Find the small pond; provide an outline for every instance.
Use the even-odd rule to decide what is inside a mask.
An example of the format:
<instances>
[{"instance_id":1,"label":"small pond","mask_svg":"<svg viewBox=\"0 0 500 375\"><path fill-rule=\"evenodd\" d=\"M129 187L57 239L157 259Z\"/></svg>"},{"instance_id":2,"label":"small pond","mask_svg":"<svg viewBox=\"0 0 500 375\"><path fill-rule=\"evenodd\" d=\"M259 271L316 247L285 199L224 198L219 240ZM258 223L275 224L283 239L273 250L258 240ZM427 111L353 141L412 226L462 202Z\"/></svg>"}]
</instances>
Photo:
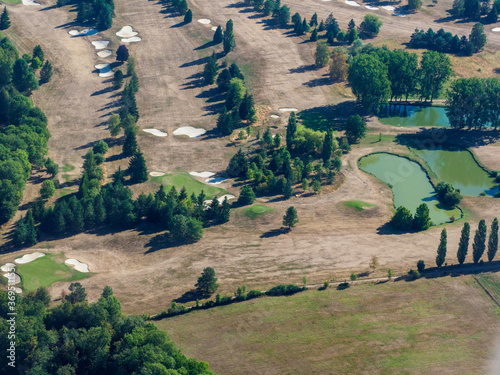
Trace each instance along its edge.
<instances>
[{"instance_id":1,"label":"small pond","mask_svg":"<svg viewBox=\"0 0 500 375\"><path fill-rule=\"evenodd\" d=\"M394 126L411 127L416 126L420 127L425 126L436 126L449 127L450 125L448 118L446 114L445 107L419 106L403 105L383 105L379 110L378 115L379 121L384 124Z\"/></svg>"}]
</instances>

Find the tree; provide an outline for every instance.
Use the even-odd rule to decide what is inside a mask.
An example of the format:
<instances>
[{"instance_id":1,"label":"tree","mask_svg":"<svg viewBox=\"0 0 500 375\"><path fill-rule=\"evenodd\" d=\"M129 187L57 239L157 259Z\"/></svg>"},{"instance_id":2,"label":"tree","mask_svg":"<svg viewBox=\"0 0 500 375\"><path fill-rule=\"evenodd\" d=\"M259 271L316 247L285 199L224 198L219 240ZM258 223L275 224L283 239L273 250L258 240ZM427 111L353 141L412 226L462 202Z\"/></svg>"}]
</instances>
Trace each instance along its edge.
<instances>
[{"instance_id":1,"label":"tree","mask_svg":"<svg viewBox=\"0 0 500 375\"><path fill-rule=\"evenodd\" d=\"M360 25L360 32L366 35L367 37L372 38L378 35L380 31L380 27L381 27L383 23L378 16L371 14L366 14L363 21Z\"/></svg>"},{"instance_id":2,"label":"tree","mask_svg":"<svg viewBox=\"0 0 500 375\"><path fill-rule=\"evenodd\" d=\"M26 216L24 219L24 224L26 232L25 243L28 246L33 246L37 244L38 242L37 235L37 231L32 213L31 209L30 208L27 212Z\"/></svg>"},{"instance_id":3,"label":"tree","mask_svg":"<svg viewBox=\"0 0 500 375\"><path fill-rule=\"evenodd\" d=\"M292 111L289 118L287 127L286 132L286 143L287 149L290 153L291 152L293 145L293 140L294 140L297 129L297 125L295 112Z\"/></svg>"},{"instance_id":4,"label":"tree","mask_svg":"<svg viewBox=\"0 0 500 375\"><path fill-rule=\"evenodd\" d=\"M292 206L287 209L287 210L283 218L283 225L289 228L287 229L290 230L298 223L298 217L296 209Z\"/></svg>"},{"instance_id":5,"label":"tree","mask_svg":"<svg viewBox=\"0 0 500 375\"><path fill-rule=\"evenodd\" d=\"M346 80L348 75L348 67L347 59L346 55L341 52L334 50L331 55L330 72L329 70L330 79L334 82L342 82Z\"/></svg>"},{"instance_id":6,"label":"tree","mask_svg":"<svg viewBox=\"0 0 500 375\"><path fill-rule=\"evenodd\" d=\"M52 76L52 67L51 63L47 60L43 66L40 72L40 84L43 84L49 82Z\"/></svg>"},{"instance_id":7,"label":"tree","mask_svg":"<svg viewBox=\"0 0 500 375\"><path fill-rule=\"evenodd\" d=\"M475 233L474 241L473 246L473 261L476 265L477 264L481 258L485 250L486 235L487 229L486 224L484 219L479 222L478 227L478 228Z\"/></svg>"},{"instance_id":8,"label":"tree","mask_svg":"<svg viewBox=\"0 0 500 375\"><path fill-rule=\"evenodd\" d=\"M234 108L238 109L244 97L246 92L246 88L244 83L241 79L237 78L231 78L229 86L226 96L225 106L229 112Z\"/></svg>"},{"instance_id":9,"label":"tree","mask_svg":"<svg viewBox=\"0 0 500 375\"><path fill-rule=\"evenodd\" d=\"M8 12L6 7L4 7L4 9L0 17L0 30L5 30L9 28L11 24Z\"/></svg>"},{"instance_id":10,"label":"tree","mask_svg":"<svg viewBox=\"0 0 500 375\"><path fill-rule=\"evenodd\" d=\"M184 23L187 24L192 22L193 16L191 9L188 9L184 17Z\"/></svg>"},{"instance_id":11,"label":"tree","mask_svg":"<svg viewBox=\"0 0 500 375\"><path fill-rule=\"evenodd\" d=\"M416 212L414 216L413 223L413 228L418 231L422 231L427 230L431 226L433 225L429 214L429 209L426 203L423 203L417 207Z\"/></svg>"},{"instance_id":12,"label":"tree","mask_svg":"<svg viewBox=\"0 0 500 375\"><path fill-rule=\"evenodd\" d=\"M238 204L245 205L252 205L255 200L255 194L253 190L249 185L245 185L241 190L240 195L237 200Z\"/></svg>"},{"instance_id":13,"label":"tree","mask_svg":"<svg viewBox=\"0 0 500 375\"><path fill-rule=\"evenodd\" d=\"M32 59L31 64L31 68L36 71L37 70L43 65L38 57L36 57Z\"/></svg>"},{"instance_id":14,"label":"tree","mask_svg":"<svg viewBox=\"0 0 500 375\"><path fill-rule=\"evenodd\" d=\"M317 28L314 28L314 29L310 37L310 41L313 41L314 42L318 40L318 33Z\"/></svg>"},{"instance_id":15,"label":"tree","mask_svg":"<svg viewBox=\"0 0 500 375\"><path fill-rule=\"evenodd\" d=\"M302 181L302 188L304 191L305 193L309 188L309 182L307 178L303 178Z\"/></svg>"},{"instance_id":16,"label":"tree","mask_svg":"<svg viewBox=\"0 0 500 375\"><path fill-rule=\"evenodd\" d=\"M329 58L330 53L329 48L327 44L323 42L318 42L316 47L315 58L315 65L318 67L322 67L328 65L330 57Z\"/></svg>"},{"instance_id":17,"label":"tree","mask_svg":"<svg viewBox=\"0 0 500 375\"><path fill-rule=\"evenodd\" d=\"M293 196L293 189L291 181L288 179L287 179L283 186L283 195L285 200L287 200Z\"/></svg>"},{"instance_id":18,"label":"tree","mask_svg":"<svg viewBox=\"0 0 500 375\"><path fill-rule=\"evenodd\" d=\"M487 17L487 21L491 23L496 23L498 20L500 4L500 1L499 4L498 2L499 6L496 6L497 2L495 2L491 8L490 12L489 12Z\"/></svg>"},{"instance_id":19,"label":"tree","mask_svg":"<svg viewBox=\"0 0 500 375\"><path fill-rule=\"evenodd\" d=\"M69 289L71 293L66 296L65 299L69 301L72 304L85 301L86 299L87 293L86 295L85 289L79 282L75 282L70 284Z\"/></svg>"},{"instance_id":20,"label":"tree","mask_svg":"<svg viewBox=\"0 0 500 375\"><path fill-rule=\"evenodd\" d=\"M137 151L137 147L136 133L134 129L126 129L125 134L125 140L123 146L123 154L126 156L133 156Z\"/></svg>"},{"instance_id":21,"label":"tree","mask_svg":"<svg viewBox=\"0 0 500 375\"><path fill-rule=\"evenodd\" d=\"M447 234L446 229L443 229L441 233L440 243L437 251L436 262L437 267L440 268L443 264L445 260L446 256L447 248Z\"/></svg>"},{"instance_id":22,"label":"tree","mask_svg":"<svg viewBox=\"0 0 500 375\"><path fill-rule=\"evenodd\" d=\"M371 258L369 265L369 266L372 270L373 273L378 266L379 265L378 258L377 256L373 255Z\"/></svg>"},{"instance_id":23,"label":"tree","mask_svg":"<svg viewBox=\"0 0 500 375\"><path fill-rule=\"evenodd\" d=\"M141 183L148 181L148 175L146 163L142 153L139 148L136 153L132 157L129 163L128 171L130 175L130 179L132 182Z\"/></svg>"},{"instance_id":24,"label":"tree","mask_svg":"<svg viewBox=\"0 0 500 375\"><path fill-rule=\"evenodd\" d=\"M321 181L319 179L315 178L313 181L312 188L313 186L313 190L315 193L319 193L321 190Z\"/></svg>"},{"instance_id":25,"label":"tree","mask_svg":"<svg viewBox=\"0 0 500 375\"><path fill-rule=\"evenodd\" d=\"M290 20L290 10L288 6L285 5L281 7L278 12L278 23L279 27L284 28L286 27Z\"/></svg>"},{"instance_id":26,"label":"tree","mask_svg":"<svg viewBox=\"0 0 500 375\"><path fill-rule=\"evenodd\" d=\"M56 189L55 188L54 182L51 180L45 180L42 184L42 186L40 190L40 193L43 199L47 199L51 197L55 194Z\"/></svg>"},{"instance_id":27,"label":"tree","mask_svg":"<svg viewBox=\"0 0 500 375\"><path fill-rule=\"evenodd\" d=\"M55 178L58 173L59 169L59 165L52 161L49 157L45 163L45 166L48 174L50 174L52 178Z\"/></svg>"},{"instance_id":28,"label":"tree","mask_svg":"<svg viewBox=\"0 0 500 375\"><path fill-rule=\"evenodd\" d=\"M197 282L195 286L198 294L202 296L208 296L216 292L218 288L217 280L214 269L210 267L206 267L203 271Z\"/></svg>"},{"instance_id":29,"label":"tree","mask_svg":"<svg viewBox=\"0 0 500 375\"><path fill-rule=\"evenodd\" d=\"M230 19L226 24L226 30L224 31L223 38L223 49L225 54L227 54L233 50L235 46L235 40L233 30L233 21Z\"/></svg>"},{"instance_id":30,"label":"tree","mask_svg":"<svg viewBox=\"0 0 500 375\"><path fill-rule=\"evenodd\" d=\"M203 71L203 75L204 83L207 85L212 85L215 81L215 76L216 78L218 68L217 59L215 52L214 50L211 55L208 59L207 63L206 63Z\"/></svg>"},{"instance_id":31,"label":"tree","mask_svg":"<svg viewBox=\"0 0 500 375\"><path fill-rule=\"evenodd\" d=\"M355 40L359 39L358 33L356 29L354 28L353 28L348 32L348 36L347 36L349 44L352 44Z\"/></svg>"},{"instance_id":32,"label":"tree","mask_svg":"<svg viewBox=\"0 0 500 375\"><path fill-rule=\"evenodd\" d=\"M128 48L124 45L120 45L117 50L116 53L116 60L118 61L125 62L127 61L129 57L129 53Z\"/></svg>"},{"instance_id":33,"label":"tree","mask_svg":"<svg viewBox=\"0 0 500 375\"><path fill-rule=\"evenodd\" d=\"M417 263L417 268L420 273L422 273L425 269L426 265L425 267L425 262L423 260L419 260Z\"/></svg>"},{"instance_id":34,"label":"tree","mask_svg":"<svg viewBox=\"0 0 500 375\"><path fill-rule=\"evenodd\" d=\"M450 59L446 54L433 51L427 51L422 55L421 66L421 79L420 83L421 87L421 96L426 100L430 98L431 102L432 102L434 98L438 96L442 89L444 84L454 73Z\"/></svg>"},{"instance_id":35,"label":"tree","mask_svg":"<svg viewBox=\"0 0 500 375\"><path fill-rule=\"evenodd\" d=\"M123 72L120 70L116 70L113 77L113 82L112 86L114 90L117 90L121 88L123 84L124 78Z\"/></svg>"},{"instance_id":36,"label":"tree","mask_svg":"<svg viewBox=\"0 0 500 375\"><path fill-rule=\"evenodd\" d=\"M97 28L100 30L108 30L112 25L112 16L113 12L110 6L106 4L102 6L98 16L97 24Z\"/></svg>"},{"instance_id":37,"label":"tree","mask_svg":"<svg viewBox=\"0 0 500 375\"><path fill-rule=\"evenodd\" d=\"M499 228L498 219L496 218L495 217L491 225L491 229L488 241L488 251L487 253L488 257L488 261L491 262L494 258L497 252L498 248L498 232Z\"/></svg>"},{"instance_id":38,"label":"tree","mask_svg":"<svg viewBox=\"0 0 500 375\"><path fill-rule=\"evenodd\" d=\"M245 95L242 100L239 107L239 115L242 120L247 120L251 122L252 123L256 121L257 120L255 107L254 103L253 96L247 93L246 91ZM251 129L251 127L248 128ZM250 134L247 135L250 136Z\"/></svg>"},{"instance_id":39,"label":"tree","mask_svg":"<svg viewBox=\"0 0 500 375\"><path fill-rule=\"evenodd\" d=\"M480 51L485 46L486 42L486 34L485 34L483 25L480 23L476 23L473 27L471 33L469 37L469 40L473 47L474 52L476 53Z\"/></svg>"},{"instance_id":40,"label":"tree","mask_svg":"<svg viewBox=\"0 0 500 375\"><path fill-rule=\"evenodd\" d=\"M463 264L465 260L468 250L470 231L470 227L469 223L465 222L461 234L461 236L458 250L457 255L457 259L459 263L459 264Z\"/></svg>"},{"instance_id":41,"label":"tree","mask_svg":"<svg viewBox=\"0 0 500 375\"><path fill-rule=\"evenodd\" d=\"M413 217L411 213L407 208L401 206L399 207L398 207L395 214L391 220L390 223L393 227L399 230L403 231L407 231L411 229L413 221Z\"/></svg>"},{"instance_id":42,"label":"tree","mask_svg":"<svg viewBox=\"0 0 500 375\"><path fill-rule=\"evenodd\" d=\"M350 143L355 143L365 136L366 130L366 122L358 115L351 115L347 120L345 126L345 135L348 139Z\"/></svg>"},{"instance_id":43,"label":"tree","mask_svg":"<svg viewBox=\"0 0 500 375\"><path fill-rule=\"evenodd\" d=\"M413 10L411 11L420 10L422 6L422 0L408 0L408 9Z\"/></svg>"},{"instance_id":44,"label":"tree","mask_svg":"<svg viewBox=\"0 0 500 375\"><path fill-rule=\"evenodd\" d=\"M33 50L33 55L32 53L33 59L36 58L38 58L42 64L44 60L44 53L40 45L36 45Z\"/></svg>"},{"instance_id":45,"label":"tree","mask_svg":"<svg viewBox=\"0 0 500 375\"><path fill-rule=\"evenodd\" d=\"M31 93L31 91L38 88L38 82L33 71L25 60L21 58L16 60L13 67L12 82L14 86L19 92L29 94Z\"/></svg>"},{"instance_id":46,"label":"tree","mask_svg":"<svg viewBox=\"0 0 500 375\"><path fill-rule=\"evenodd\" d=\"M333 138L333 134L331 130L330 129L326 132L325 136L322 149L322 154L323 162L327 163L331 159L334 149Z\"/></svg>"},{"instance_id":47,"label":"tree","mask_svg":"<svg viewBox=\"0 0 500 375\"><path fill-rule=\"evenodd\" d=\"M118 114L114 114L109 118L108 123L108 130L110 131L110 135L113 137L117 136L119 133L121 129L121 124L120 119Z\"/></svg>"},{"instance_id":48,"label":"tree","mask_svg":"<svg viewBox=\"0 0 500 375\"><path fill-rule=\"evenodd\" d=\"M213 43L216 45L222 43L223 39L223 34L222 27L219 25L216 30L213 37Z\"/></svg>"},{"instance_id":49,"label":"tree","mask_svg":"<svg viewBox=\"0 0 500 375\"><path fill-rule=\"evenodd\" d=\"M481 7L480 0L464 0L463 16L470 19L478 19L480 16L481 11Z\"/></svg>"}]
</instances>

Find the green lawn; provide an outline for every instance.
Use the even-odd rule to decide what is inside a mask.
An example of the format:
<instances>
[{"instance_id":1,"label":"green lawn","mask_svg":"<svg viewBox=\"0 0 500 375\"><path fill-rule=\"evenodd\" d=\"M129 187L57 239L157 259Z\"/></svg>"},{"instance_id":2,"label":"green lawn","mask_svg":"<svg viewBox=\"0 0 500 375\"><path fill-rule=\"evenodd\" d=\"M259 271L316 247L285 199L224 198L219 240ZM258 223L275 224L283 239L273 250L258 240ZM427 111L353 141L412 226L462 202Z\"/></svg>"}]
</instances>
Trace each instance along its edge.
<instances>
[{"instance_id":1,"label":"green lawn","mask_svg":"<svg viewBox=\"0 0 500 375\"><path fill-rule=\"evenodd\" d=\"M20 0L2 0L2 2L12 4L20 4L23 2Z\"/></svg>"},{"instance_id":2,"label":"green lawn","mask_svg":"<svg viewBox=\"0 0 500 375\"><path fill-rule=\"evenodd\" d=\"M341 202L346 206L352 208L353 208L358 211L364 211L362 210L366 207L375 207L376 205L366 202L357 200L353 200L351 201L347 201Z\"/></svg>"},{"instance_id":3,"label":"green lawn","mask_svg":"<svg viewBox=\"0 0 500 375\"><path fill-rule=\"evenodd\" d=\"M243 211L244 215L252 220L254 220L258 217L267 213L274 211L270 208L262 205L254 205L243 209Z\"/></svg>"},{"instance_id":4,"label":"green lawn","mask_svg":"<svg viewBox=\"0 0 500 375\"><path fill-rule=\"evenodd\" d=\"M186 187L187 192L189 197L193 193L196 195L200 194L202 190L203 190L207 197L207 199L213 198L214 196L218 197L228 193L226 190L217 187L212 185L205 184L197 180L187 173L175 173L157 177L150 178L152 182L157 185L163 185L166 191L170 190L172 186L175 186L178 192L183 188L181 187Z\"/></svg>"},{"instance_id":5,"label":"green lawn","mask_svg":"<svg viewBox=\"0 0 500 375\"><path fill-rule=\"evenodd\" d=\"M497 273L485 273L481 274L478 274L476 277L489 292L499 301L500 301L500 275Z\"/></svg>"},{"instance_id":6,"label":"green lawn","mask_svg":"<svg viewBox=\"0 0 500 375\"><path fill-rule=\"evenodd\" d=\"M58 281L70 281L79 280L90 276L90 273L82 273L65 264L63 257L55 254L48 254L43 257L37 259L27 264L21 264L16 266L16 272L21 276L22 282L22 288L25 290L34 290L40 287L48 287Z\"/></svg>"}]
</instances>

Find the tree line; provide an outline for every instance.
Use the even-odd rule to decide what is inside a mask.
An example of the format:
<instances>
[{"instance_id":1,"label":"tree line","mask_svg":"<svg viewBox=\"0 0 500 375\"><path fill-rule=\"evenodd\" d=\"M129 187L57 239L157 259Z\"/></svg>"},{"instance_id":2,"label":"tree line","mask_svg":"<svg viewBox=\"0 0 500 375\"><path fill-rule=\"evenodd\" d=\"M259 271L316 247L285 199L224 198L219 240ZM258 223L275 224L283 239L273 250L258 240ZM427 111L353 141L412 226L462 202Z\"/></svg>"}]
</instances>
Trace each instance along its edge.
<instances>
[{"instance_id":1,"label":"tree line","mask_svg":"<svg viewBox=\"0 0 500 375\"><path fill-rule=\"evenodd\" d=\"M500 9L500 0L494 0L490 5L490 0L454 0L452 7L449 11L449 13L458 18L461 18L469 20L479 20L484 15L484 21L491 23L497 22Z\"/></svg>"},{"instance_id":2,"label":"tree line","mask_svg":"<svg viewBox=\"0 0 500 375\"><path fill-rule=\"evenodd\" d=\"M9 356L12 340L15 344L15 369L8 366L8 360L3 360L1 372L5 374L14 374L21 365L26 373L40 373L53 375L70 374L134 374L209 375L214 374L209 368L208 364L191 359L182 354L165 332L161 331L153 323L147 323L143 317L123 314L120 303L109 286L105 287L99 299L91 303L87 301L85 288L79 283L72 283L69 288L70 293L63 295L62 303L56 306L51 306L51 298L47 288L40 288L21 296L12 291L0 290L0 346ZM15 335L11 335L8 313L15 302L16 324Z\"/></svg>"},{"instance_id":3,"label":"tree line","mask_svg":"<svg viewBox=\"0 0 500 375\"><path fill-rule=\"evenodd\" d=\"M77 12L76 21L79 23L96 25L97 28L101 30L106 30L112 27L115 7L113 0L57 0L57 6L61 7L70 4L75 4L77 8Z\"/></svg>"}]
</instances>

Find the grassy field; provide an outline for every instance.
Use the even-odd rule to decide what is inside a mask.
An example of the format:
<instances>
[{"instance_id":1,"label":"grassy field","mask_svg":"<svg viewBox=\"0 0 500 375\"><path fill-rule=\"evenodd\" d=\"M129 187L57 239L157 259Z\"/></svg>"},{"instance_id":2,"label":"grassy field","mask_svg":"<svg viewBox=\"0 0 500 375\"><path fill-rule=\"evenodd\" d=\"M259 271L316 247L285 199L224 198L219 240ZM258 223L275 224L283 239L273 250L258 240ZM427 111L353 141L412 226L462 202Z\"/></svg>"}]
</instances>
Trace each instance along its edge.
<instances>
[{"instance_id":1,"label":"grassy field","mask_svg":"<svg viewBox=\"0 0 500 375\"><path fill-rule=\"evenodd\" d=\"M363 211L365 207L369 208L370 207L376 207L376 205L366 202L355 200L351 200L353 201L344 201L343 204L348 207L352 208L358 211Z\"/></svg>"},{"instance_id":2,"label":"grassy field","mask_svg":"<svg viewBox=\"0 0 500 375\"><path fill-rule=\"evenodd\" d=\"M256 218L271 212L274 211L270 208L262 205L254 205L243 209L243 211L244 215L252 220L255 220Z\"/></svg>"},{"instance_id":3,"label":"grassy field","mask_svg":"<svg viewBox=\"0 0 500 375\"><path fill-rule=\"evenodd\" d=\"M484 273L486 274L481 274L476 276L477 278L482 284L492 295L494 297L499 301L500 301L500 274L496 273Z\"/></svg>"},{"instance_id":4,"label":"grassy field","mask_svg":"<svg viewBox=\"0 0 500 375\"><path fill-rule=\"evenodd\" d=\"M225 190L212 185L205 184L197 180L187 173L178 173L174 174L170 174L158 177L154 177L150 180L155 184L159 186L159 185L163 185L167 193L174 185L178 192L185 186L188 196L189 196L193 193L198 196L201 192L203 190L207 197L207 199L213 198L215 196L221 196L228 193Z\"/></svg>"},{"instance_id":5,"label":"grassy field","mask_svg":"<svg viewBox=\"0 0 500 375\"><path fill-rule=\"evenodd\" d=\"M158 327L167 331L184 352L201 360L208 361L216 372L223 374L434 374L453 368L453 374L476 374L483 373L488 355L487 348L493 337L490 324L497 324L500 312L483 291L472 286L475 281L468 276L463 277L380 284L360 285L341 291L331 288L324 291L308 291L289 297L263 298L204 311L199 311L157 322Z\"/></svg>"},{"instance_id":6,"label":"grassy field","mask_svg":"<svg viewBox=\"0 0 500 375\"><path fill-rule=\"evenodd\" d=\"M80 280L90 276L90 273L82 273L65 264L61 257L56 254L48 254L43 257L26 264L21 264L16 267L17 273L21 276L22 282L22 288L26 290L34 290L40 287L48 287L58 281L71 281Z\"/></svg>"}]
</instances>

